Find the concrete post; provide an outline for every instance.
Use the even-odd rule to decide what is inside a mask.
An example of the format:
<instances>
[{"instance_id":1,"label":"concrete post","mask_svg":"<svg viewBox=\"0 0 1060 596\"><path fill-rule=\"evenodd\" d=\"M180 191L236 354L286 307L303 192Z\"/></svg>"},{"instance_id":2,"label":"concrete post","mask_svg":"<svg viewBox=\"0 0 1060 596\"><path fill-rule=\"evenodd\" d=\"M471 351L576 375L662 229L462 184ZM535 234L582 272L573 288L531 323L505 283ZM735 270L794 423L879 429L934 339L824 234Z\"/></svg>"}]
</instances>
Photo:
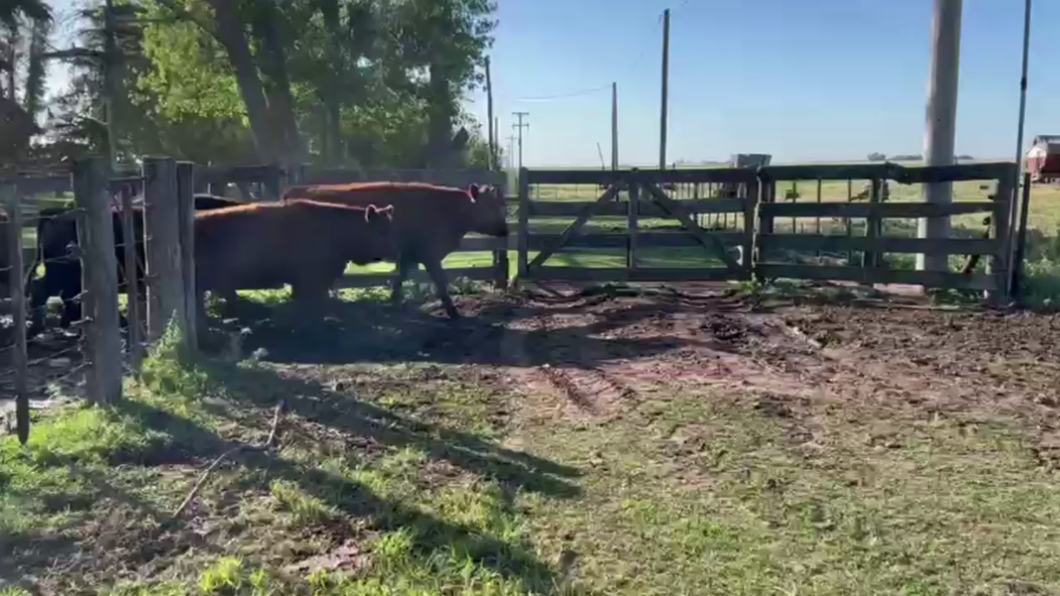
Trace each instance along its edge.
<instances>
[{"instance_id":1,"label":"concrete post","mask_svg":"<svg viewBox=\"0 0 1060 596\"><path fill-rule=\"evenodd\" d=\"M962 6L963 0L934 0L933 51L926 118L926 133L924 147L926 164L930 166L951 165L954 159ZM918 238L948 238L950 234L950 221L948 217L921 218L918 223ZM948 203L952 201L952 182L925 184L922 192L927 203ZM918 270L943 271L948 269L948 260L945 254L929 255L918 254L917 259Z\"/></svg>"}]
</instances>

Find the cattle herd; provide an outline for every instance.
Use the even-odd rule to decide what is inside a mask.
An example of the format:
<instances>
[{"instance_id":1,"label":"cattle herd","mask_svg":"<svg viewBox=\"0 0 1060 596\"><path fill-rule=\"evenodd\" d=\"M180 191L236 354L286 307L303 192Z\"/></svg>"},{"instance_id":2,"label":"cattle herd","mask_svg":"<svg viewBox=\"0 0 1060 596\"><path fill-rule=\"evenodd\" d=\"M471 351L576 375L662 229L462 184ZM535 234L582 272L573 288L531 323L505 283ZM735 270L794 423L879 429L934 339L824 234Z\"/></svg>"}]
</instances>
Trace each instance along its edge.
<instances>
[{"instance_id":1,"label":"cattle herd","mask_svg":"<svg viewBox=\"0 0 1060 596\"><path fill-rule=\"evenodd\" d=\"M392 303L402 303L402 284L410 269L423 264L449 317L460 317L450 297L441 260L458 248L463 237L470 232L496 237L507 237L506 203L495 187L472 185L463 189L419 183L389 182L291 187L278 202L249 203L207 194L194 195L196 287L199 293L199 321L205 321L202 293L208 291L232 307L238 289L269 289L291 285L294 302L316 309L343 274L348 263L395 262L399 269L392 286ZM50 297L59 296L63 302L60 324L64 329L80 319L81 264L76 252L77 232L75 212L70 209L42 210L37 226L37 260L45 265L44 274L29 281L30 337L43 330L45 305ZM143 199L134 199L134 234L139 270L132 277L123 269L125 233L119 208L112 209L119 289L122 293L130 277L142 288L144 254Z\"/></svg>"}]
</instances>

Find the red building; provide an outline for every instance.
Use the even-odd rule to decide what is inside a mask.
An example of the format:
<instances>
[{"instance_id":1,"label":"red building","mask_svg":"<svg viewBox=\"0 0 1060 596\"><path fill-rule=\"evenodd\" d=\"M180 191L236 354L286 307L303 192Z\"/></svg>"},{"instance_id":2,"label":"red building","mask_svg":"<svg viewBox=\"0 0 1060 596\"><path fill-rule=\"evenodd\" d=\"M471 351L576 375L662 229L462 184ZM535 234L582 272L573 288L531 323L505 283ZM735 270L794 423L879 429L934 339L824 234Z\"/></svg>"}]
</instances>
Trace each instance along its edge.
<instances>
[{"instance_id":1,"label":"red building","mask_svg":"<svg viewBox=\"0 0 1060 596\"><path fill-rule=\"evenodd\" d=\"M1040 135L1035 137L1031 148L1027 154L1027 170L1033 182L1049 182L1060 178L1060 135Z\"/></svg>"}]
</instances>

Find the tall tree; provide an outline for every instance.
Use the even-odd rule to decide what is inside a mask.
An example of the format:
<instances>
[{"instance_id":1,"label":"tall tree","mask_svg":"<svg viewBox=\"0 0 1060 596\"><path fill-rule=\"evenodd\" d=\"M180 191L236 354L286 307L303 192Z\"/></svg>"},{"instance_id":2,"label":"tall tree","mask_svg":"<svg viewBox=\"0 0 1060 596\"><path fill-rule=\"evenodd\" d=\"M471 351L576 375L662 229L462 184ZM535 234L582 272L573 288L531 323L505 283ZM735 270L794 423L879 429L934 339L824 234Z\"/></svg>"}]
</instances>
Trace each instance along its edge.
<instances>
[{"instance_id":1,"label":"tall tree","mask_svg":"<svg viewBox=\"0 0 1060 596\"><path fill-rule=\"evenodd\" d=\"M36 21L50 21L52 18L51 10L46 0L4 0L0 5L0 23L12 28L17 26L19 16Z\"/></svg>"},{"instance_id":2,"label":"tall tree","mask_svg":"<svg viewBox=\"0 0 1060 596\"><path fill-rule=\"evenodd\" d=\"M426 74L426 84L419 87L429 107L428 140L424 162L445 168L451 161L451 139L461 100L466 92L482 82L481 70L486 50L491 46L496 22L492 17L497 5L491 0L407 0L397 5L395 29L400 48L399 53L405 60L407 67Z\"/></svg>"}]
</instances>

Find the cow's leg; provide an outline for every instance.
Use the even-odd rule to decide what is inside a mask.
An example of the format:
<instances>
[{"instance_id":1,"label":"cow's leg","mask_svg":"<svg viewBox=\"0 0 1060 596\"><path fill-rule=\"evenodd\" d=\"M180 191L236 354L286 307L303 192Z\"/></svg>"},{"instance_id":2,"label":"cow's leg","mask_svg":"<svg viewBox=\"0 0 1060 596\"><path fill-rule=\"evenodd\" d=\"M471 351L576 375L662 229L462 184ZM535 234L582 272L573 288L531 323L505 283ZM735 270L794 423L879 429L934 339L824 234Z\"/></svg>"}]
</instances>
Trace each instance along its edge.
<instances>
[{"instance_id":1,"label":"cow's leg","mask_svg":"<svg viewBox=\"0 0 1060 596\"><path fill-rule=\"evenodd\" d=\"M61 327L65 329L69 328L72 323L82 319L82 289L80 284L66 284L61 290L59 294L62 301L62 312L60 320Z\"/></svg>"},{"instance_id":2,"label":"cow's leg","mask_svg":"<svg viewBox=\"0 0 1060 596\"><path fill-rule=\"evenodd\" d=\"M451 319L456 319L460 318L460 314L455 307L448 291L446 275L440 261L432 259L428 259L424 264L426 270L432 281L435 285L437 294L443 305L448 315Z\"/></svg>"},{"instance_id":3,"label":"cow's leg","mask_svg":"<svg viewBox=\"0 0 1060 596\"><path fill-rule=\"evenodd\" d=\"M30 325L28 333L33 337L40 333L44 327L44 320L46 312L46 305L49 295L47 290L49 289L47 276L42 278L32 280L30 286Z\"/></svg>"},{"instance_id":4,"label":"cow's leg","mask_svg":"<svg viewBox=\"0 0 1060 596\"><path fill-rule=\"evenodd\" d=\"M418 263L412 258L403 253L398 259L396 266L396 272L392 280L392 293L391 302L394 307L399 306L403 301L403 283L408 276L410 271L414 271Z\"/></svg>"},{"instance_id":5,"label":"cow's leg","mask_svg":"<svg viewBox=\"0 0 1060 596\"><path fill-rule=\"evenodd\" d=\"M295 281L292 285L292 299L299 307L316 310L325 306L327 302L328 296L329 285L325 280L307 277Z\"/></svg>"}]
</instances>

